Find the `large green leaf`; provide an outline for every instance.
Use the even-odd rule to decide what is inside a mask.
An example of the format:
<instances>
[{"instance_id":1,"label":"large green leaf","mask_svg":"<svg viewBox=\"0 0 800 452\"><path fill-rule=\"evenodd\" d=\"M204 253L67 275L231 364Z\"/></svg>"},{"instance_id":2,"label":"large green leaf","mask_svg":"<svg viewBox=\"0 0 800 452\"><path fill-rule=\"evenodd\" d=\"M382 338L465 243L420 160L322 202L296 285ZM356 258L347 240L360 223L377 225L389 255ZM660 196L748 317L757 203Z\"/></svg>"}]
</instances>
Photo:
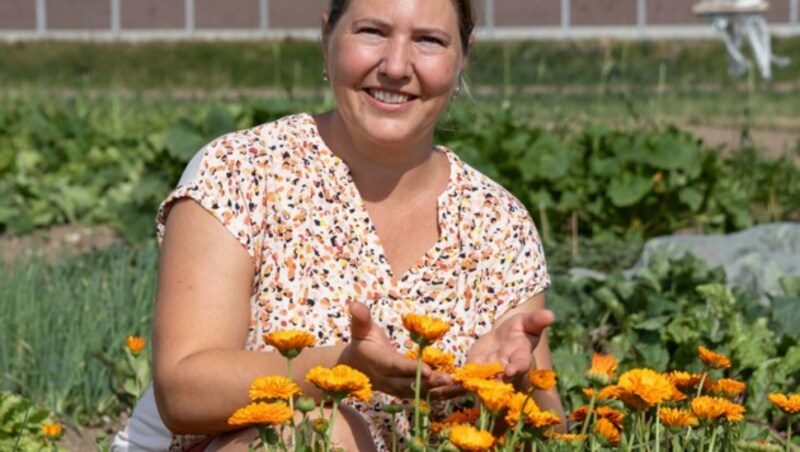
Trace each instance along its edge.
<instances>
[{"instance_id":1,"label":"large green leaf","mask_svg":"<svg viewBox=\"0 0 800 452\"><path fill-rule=\"evenodd\" d=\"M613 204L618 207L625 207L630 206L638 202L653 189L653 182L652 178L646 176L633 174L625 172L612 179L609 187L608 194Z\"/></svg>"},{"instance_id":2,"label":"large green leaf","mask_svg":"<svg viewBox=\"0 0 800 452\"><path fill-rule=\"evenodd\" d=\"M180 122L170 127L167 133L165 143L168 153L174 158L187 162L206 144L207 140L191 126L183 122Z\"/></svg>"}]
</instances>

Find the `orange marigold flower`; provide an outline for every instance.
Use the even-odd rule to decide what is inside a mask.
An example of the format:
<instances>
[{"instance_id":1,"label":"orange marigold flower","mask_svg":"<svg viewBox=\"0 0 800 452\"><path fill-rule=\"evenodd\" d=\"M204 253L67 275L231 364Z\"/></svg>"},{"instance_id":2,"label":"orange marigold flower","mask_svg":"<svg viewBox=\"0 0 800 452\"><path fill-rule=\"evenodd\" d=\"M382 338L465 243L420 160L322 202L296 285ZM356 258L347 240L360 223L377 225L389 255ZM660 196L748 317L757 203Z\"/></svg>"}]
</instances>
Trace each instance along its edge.
<instances>
[{"instance_id":1,"label":"orange marigold flower","mask_svg":"<svg viewBox=\"0 0 800 452\"><path fill-rule=\"evenodd\" d=\"M126 343L127 347L131 353L135 356L141 353L141 351L145 348L146 344L146 339L141 336L126 336Z\"/></svg>"},{"instance_id":2,"label":"orange marigold flower","mask_svg":"<svg viewBox=\"0 0 800 452\"><path fill-rule=\"evenodd\" d=\"M579 441L583 441L587 439L587 435L579 434L565 433L551 432L547 432L546 436L553 440L566 442Z\"/></svg>"},{"instance_id":3,"label":"orange marigold flower","mask_svg":"<svg viewBox=\"0 0 800 452\"><path fill-rule=\"evenodd\" d=\"M293 413L290 407L282 402L267 403L263 402L253 402L235 411L228 420L228 424L234 426L246 426L259 424L264 425L264 424L273 425L286 423L293 419Z\"/></svg>"},{"instance_id":4,"label":"orange marigold flower","mask_svg":"<svg viewBox=\"0 0 800 452\"><path fill-rule=\"evenodd\" d=\"M605 406L600 406L595 408L595 411L598 418L605 418L612 422L617 428L621 428L625 414L613 408ZM569 419L580 423L584 422L589 412L589 405L585 405L576 409L570 414Z\"/></svg>"},{"instance_id":5,"label":"orange marigold flower","mask_svg":"<svg viewBox=\"0 0 800 452\"><path fill-rule=\"evenodd\" d=\"M50 439L58 439L61 435L63 431L62 426L58 423L42 423L41 428L42 434L46 437Z\"/></svg>"},{"instance_id":6,"label":"orange marigold flower","mask_svg":"<svg viewBox=\"0 0 800 452\"><path fill-rule=\"evenodd\" d=\"M425 347L423 350L423 354L422 359L424 363L429 365L433 370L451 373L454 371L454 363L455 359L454 355L443 351L440 349L433 347ZM418 349L413 349L406 352L405 356L416 361L418 357Z\"/></svg>"},{"instance_id":7,"label":"orange marigold flower","mask_svg":"<svg viewBox=\"0 0 800 452\"><path fill-rule=\"evenodd\" d=\"M306 374L306 381L312 383L335 398L342 398L348 396L353 396L363 401L369 401L372 397L372 389L368 377L364 374L346 365L337 365L330 369L319 366L313 368Z\"/></svg>"},{"instance_id":8,"label":"orange marigold flower","mask_svg":"<svg viewBox=\"0 0 800 452\"><path fill-rule=\"evenodd\" d=\"M730 399L738 396L744 392L746 388L746 384L729 378L724 378L717 381L711 382L708 389L711 392L722 395Z\"/></svg>"},{"instance_id":9,"label":"orange marigold flower","mask_svg":"<svg viewBox=\"0 0 800 452\"><path fill-rule=\"evenodd\" d=\"M297 356L304 348L313 346L316 342L315 336L305 331L299 330L285 330L283 331L276 331L263 335L263 339L265 343L272 346L280 352L282 356L291 359Z\"/></svg>"},{"instance_id":10,"label":"orange marigold flower","mask_svg":"<svg viewBox=\"0 0 800 452\"><path fill-rule=\"evenodd\" d=\"M421 346L425 346L435 342L442 338L450 329L450 325L447 323L435 318L419 314L410 313L402 316L402 323L411 335L411 340Z\"/></svg>"},{"instance_id":11,"label":"orange marigold flower","mask_svg":"<svg viewBox=\"0 0 800 452\"><path fill-rule=\"evenodd\" d=\"M692 412L682 409L666 407L658 409L658 416L662 424L669 427L676 427L695 426L698 424L698 420Z\"/></svg>"},{"instance_id":12,"label":"orange marigold flower","mask_svg":"<svg viewBox=\"0 0 800 452\"><path fill-rule=\"evenodd\" d=\"M719 419L723 417L732 422L742 420L746 408L721 397L700 396L692 400L691 405L691 410L699 420L710 421Z\"/></svg>"},{"instance_id":13,"label":"orange marigold flower","mask_svg":"<svg viewBox=\"0 0 800 452\"><path fill-rule=\"evenodd\" d=\"M687 372L683 371L673 371L667 374L668 379L679 389L690 389L696 387L699 383L703 375L694 373L691 374Z\"/></svg>"},{"instance_id":14,"label":"orange marigold flower","mask_svg":"<svg viewBox=\"0 0 800 452\"><path fill-rule=\"evenodd\" d=\"M615 447L619 445L621 439L621 435L620 431L612 422L607 419L603 418L599 418L595 424L595 432L598 434L604 439L611 445Z\"/></svg>"},{"instance_id":15,"label":"orange marigold flower","mask_svg":"<svg viewBox=\"0 0 800 452\"><path fill-rule=\"evenodd\" d=\"M273 399L279 399L288 400L295 395L301 394L300 387L292 380L284 376L266 376L255 379L251 384L249 391L250 400Z\"/></svg>"},{"instance_id":16,"label":"orange marigold flower","mask_svg":"<svg viewBox=\"0 0 800 452\"><path fill-rule=\"evenodd\" d=\"M471 379L484 379L488 380L493 379L502 374L504 367L503 365L498 363L486 364L469 363L455 370L452 376L454 381L461 383Z\"/></svg>"},{"instance_id":17,"label":"orange marigold flower","mask_svg":"<svg viewBox=\"0 0 800 452\"><path fill-rule=\"evenodd\" d=\"M504 408L515 392L513 385L496 380L470 379L463 383L464 388L475 393L480 401L486 409L493 413L497 413Z\"/></svg>"},{"instance_id":18,"label":"orange marigold flower","mask_svg":"<svg viewBox=\"0 0 800 452\"><path fill-rule=\"evenodd\" d=\"M561 419L557 414L551 411L542 411L531 397L523 393L515 393L507 403L508 411L505 418L508 425L516 425L521 418L524 424L532 426L536 428L541 428L561 424Z\"/></svg>"},{"instance_id":19,"label":"orange marigold flower","mask_svg":"<svg viewBox=\"0 0 800 452\"><path fill-rule=\"evenodd\" d=\"M722 369L731 367L731 364L728 358L723 355L716 353L705 347L699 345L698 349L698 353L701 360L705 365L711 368L718 369Z\"/></svg>"},{"instance_id":20,"label":"orange marigold flower","mask_svg":"<svg viewBox=\"0 0 800 452\"><path fill-rule=\"evenodd\" d=\"M474 424L478 419L480 415L480 410L476 407L471 408L467 408L459 411L452 412L447 418L442 421L442 423L450 425L465 424Z\"/></svg>"},{"instance_id":21,"label":"orange marigold flower","mask_svg":"<svg viewBox=\"0 0 800 452\"><path fill-rule=\"evenodd\" d=\"M582 390L585 396L590 399L592 398L592 395L596 393L596 399L602 401L610 400L615 399L619 399L624 390L617 385L610 385L603 388L596 392L591 388L583 388Z\"/></svg>"},{"instance_id":22,"label":"orange marigold flower","mask_svg":"<svg viewBox=\"0 0 800 452\"><path fill-rule=\"evenodd\" d=\"M460 451L479 452L490 450L494 444L495 440L494 436L488 431L479 430L470 425L458 425L451 428L450 432L449 439Z\"/></svg>"},{"instance_id":23,"label":"orange marigold flower","mask_svg":"<svg viewBox=\"0 0 800 452\"><path fill-rule=\"evenodd\" d=\"M592 357L591 367L586 374L587 379L594 384L599 385L606 385L614 380L617 367L617 359L612 355L606 355L595 353Z\"/></svg>"},{"instance_id":24,"label":"orange marigold flower","mask_svg":"<svg viewBox=\"0 0 800 452\"><path fill-rule=\"evenodd\" d=\"M434 434L438 434L445 430L448 426L447 424L440 422L436 422L434 421L430 423L430 432Z\"/></svg>"},{"instance_id":25,"label":"orange marigold flower","mask_svg":"<svg viewBox=\"0 0 800 452\"><path fill-rule=\"evenodd\" d=\"M800 413L800 394L790 394L770 393L768 396L769 401L781 410L788 414L796 414Z\"/></svg>"},{"instance_id":26,"label":"orange marigold flower","mask_svg":"<svg viewBox=\"0 0 800 452\"><path fill-rule=\"evenodd\" d=\"M618 381L618 385L627 393L636 395L640 399L648 406L655 405L671 399L674 393L675 388L666 376L651 369L633 369L621 375ZM623 404L625 402L623 395Z\"/></svg>"},{"instance_id":27,"label":"orange marigold flower","mask_svg":"<svg viewBox=\"0 0 800 452\"><path fill-rule=\"evenodd\" d=\"M536 389L546 391L552 388L556 385L556 374L551 370L531 370L528 374L529 381L532 386Z\"/></svg>"}]
</instances>

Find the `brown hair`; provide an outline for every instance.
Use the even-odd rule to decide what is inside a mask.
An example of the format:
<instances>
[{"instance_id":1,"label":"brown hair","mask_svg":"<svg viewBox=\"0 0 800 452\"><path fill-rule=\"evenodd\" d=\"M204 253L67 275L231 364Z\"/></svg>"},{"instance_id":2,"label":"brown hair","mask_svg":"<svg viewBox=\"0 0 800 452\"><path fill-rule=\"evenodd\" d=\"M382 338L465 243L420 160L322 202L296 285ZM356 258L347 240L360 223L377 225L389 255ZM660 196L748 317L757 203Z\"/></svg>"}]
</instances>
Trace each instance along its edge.
<instances>
[{"instance_id":1,"label":"brown hair","mask_svg":"<svg viewBox=\"0 0 800 452\"><path fill-rule=\"evenodd\" d=\"M466 54L469 48L469 41L475 25L476 18L473 2L472 0L452 0L457 12L459 23L459 33L463 52ZM349 5L349 0L331 0L328 19L323 33L327 36L331 33Z\"/></svg>"}]
</instances>

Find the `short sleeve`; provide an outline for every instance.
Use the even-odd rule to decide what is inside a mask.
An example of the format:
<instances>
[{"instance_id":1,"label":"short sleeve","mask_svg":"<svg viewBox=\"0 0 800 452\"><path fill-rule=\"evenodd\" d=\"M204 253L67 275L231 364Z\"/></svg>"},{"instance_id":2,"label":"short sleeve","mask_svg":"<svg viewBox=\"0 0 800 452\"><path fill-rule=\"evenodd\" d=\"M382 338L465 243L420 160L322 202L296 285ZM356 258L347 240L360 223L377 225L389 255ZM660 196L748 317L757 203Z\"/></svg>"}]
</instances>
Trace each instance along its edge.
<instances>
[{"instance_id":1,"label":"short sleeve","mask_svg":"<svg viewBox=\"0 0 800 452\"><path fill-rule=\"evenodd\" d=\"M485 298L484 304L481 308L482 315L490 319L492 323L508 311L529 300L536 295L546 290L550 285L550 278L546 265L542 244L535 226L531 218L526 214L507 226L507 231L504 235L502 251L495 258L491 266L486 269L487 280L492 282L491 295Z\"/></svg>"},{"instance_id":2,"label":"short sleeve","mask_svg":"<svg viewBox=\"0 0 800 452\"><path fill-rule=\"evenodd\" d=\"M222 224L254 258L258 256L258 242L257 238L263 222L262 206L264 199L262 193L264 167L247 151L248 147L246 141L234 134L229 134L214 141L201 150L188 164L178 185L160 205L157 216L157 236L159 244L164 237L167 217L174 202L179 199L189 198L194 200Z\"/></svg>"}]
</instances>

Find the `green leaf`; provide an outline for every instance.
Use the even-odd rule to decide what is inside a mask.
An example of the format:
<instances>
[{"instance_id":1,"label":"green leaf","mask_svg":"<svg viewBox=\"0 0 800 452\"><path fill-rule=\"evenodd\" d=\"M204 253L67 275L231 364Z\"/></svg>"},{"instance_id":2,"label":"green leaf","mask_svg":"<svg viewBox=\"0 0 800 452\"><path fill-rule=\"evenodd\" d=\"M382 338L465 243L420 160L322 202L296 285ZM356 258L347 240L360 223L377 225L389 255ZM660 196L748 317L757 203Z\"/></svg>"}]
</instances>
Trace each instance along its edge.
<instances>
[{"instance_id":1,"label":"green leaf","mask_svg":"<svg viewBox=\"0 0 800 452\"><path fill-rule=\"evenodd\" d=\"M206 143L206 139L197 132L190 125L180 122L170 127L166 135L165 146L169 154L174 158L184 162L188 162Z\"/></svg>"},{"instance_id":2,"label":"green leaf","mask_svg":"<svg viewBox=\"0 0 800 452\"><path fill-rule=\"evenodd\" d=\"M653 182L651 178L645 176L628 173L622 173L611 181L608 191L608 194L613 204L618 207L625 207L630 206L638 202L652 190Z\"/></svg>"},{"instance_id":3,"label":"green leaf","mask_svg":"<svg viewBox=\"0 0 800 452\"><path fill-rule=\"evenodd\" d=\"M236 127L234 116L225 108L221 106L215 105L208 111L205 122L206 129L211 137L215 138L227 133L234 131Z\"/></svg>"},{"instance_id":4,"label":"green leaf","mask_svg":"<svg viewBox=\"0 0 800 452\"><path fill-rule=\"evenodd\" d=\"M663 328L672 317L664 315L649 318L632 326L634 328L646 331L657 331Z\"/></svg>"},{"instance_id":5,"label":"green leaf","mask_svg":"<svg viewBox=\"0 0 800 452\"><path fill-rule=\"evenodd\" d=\"M786 275L779 278L779 283L784 291L785 295L794 296L800 296L800 276Z\"/></svg>"},{"instance_id":6,"label":"green leaf","mask_svg":"<svg viewBox=\"0 0 800 452\"><path fill-rule=\"evenodd\" d=\"M678 193L678 198L683 204L687 206L693 211L697 211L701 206L703 199L703 197L699 190L692 186L688 186L681 189Z\"/></svg>"},{"instance_id":7,"label":"green leaf","mask_svg":"<svg viewBox=\"0 0 800 452\"><path fill-rule=\"evenodd\" d=\"M800 297L792 296L776 296L771 299L772 316L775 327L775 332L779 335L790 335L797 336L798 332L798 325L800 325Z\"/></svg>"}]
</instances>

